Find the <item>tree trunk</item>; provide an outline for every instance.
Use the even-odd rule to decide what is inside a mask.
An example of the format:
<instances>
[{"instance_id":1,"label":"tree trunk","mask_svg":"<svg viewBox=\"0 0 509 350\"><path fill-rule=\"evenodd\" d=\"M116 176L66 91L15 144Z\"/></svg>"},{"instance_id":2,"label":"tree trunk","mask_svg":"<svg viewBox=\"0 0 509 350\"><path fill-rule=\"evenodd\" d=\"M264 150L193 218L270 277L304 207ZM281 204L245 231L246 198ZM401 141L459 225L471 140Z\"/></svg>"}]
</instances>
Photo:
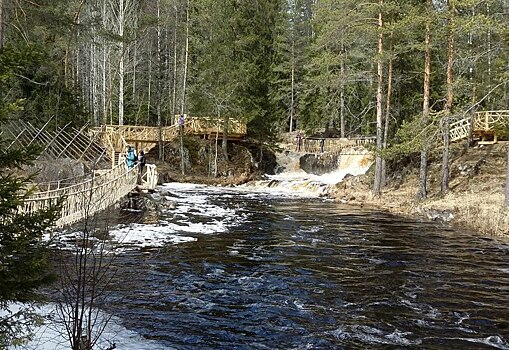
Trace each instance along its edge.
<instances>
[{"instance_id":1,"label":"tree trunk","mask_svg":"<svg viewBox=\"0 0 509 350\"><path fill-rule=\"evenodd\" d=\"M161 38L160 15L160 0L157 0L157 54L157 63L158 67L157 82L157 114L158 136L159 160L164 160L164 150L162 138L162 129L161 106L161 88L162 71L161 48Z\"/></svg>"},{"instance_id":2,"label":"tree trunk","mask_svg":"<svg viewBox=\"0 0 509 350\"><path fill-rule=\"evenodd\" d=\"M186 41L185 46L184 69L184 75L183 79L181 103L180 113L184 115L185 107L186 86L187 80L188 65L189 47L189 29L190 25L189 20L189 0L187 0L186 17Z\"/></svg>"},{"instance_id":3,"label":"tree trunk","mask_svg":"<svg viewBox=\"0 0 509 350\"><path fill-rule=\"evenodd\" d=\"M216 177L217 177L218 169L218 139L220 130L219 126L221 117L219 110L218 111L218 115L216 132L215 143L215 150L214 165L214 169L213 176Z\"/></svg>"},{"instance_id":4,"label":"tree trunk","mask_svg":"<svg viewBox=\"0 0 509 350\"><path fill-rule=\"evenodd\" d=\"M382 147L382 129L383 125L382 114L382 108L383 98L382 94L383 74L382 56L383 52L383 41L382 26L383 28L382 12L383 0L379 0L379 5L380 7L378 17L378 43L377 66L377 100L376 123L376 145L375 172L375 176L373 190L373 194L378 197L381 195L382 173L382 159L381 155Z\"/></svg>"},{"instance_id":5,"label":"tree trunk","mask_svg":"<svg viewBox=\"0 0 509 350\"><path fill-rule=\"evenodd\" d=\"M3 48L4 38L4 29L5 25L4 16L4 10L3 12L4 6L4 0L0 0L0 48Z\"/></svg>"},{"instance_id":6,"label":"tree trunk","mask_svg":"<svg viewBox=\"0 0 509 350\"><path fill-rule=\"evenodd\" d=\"M229 125L229 117L230 116L226 115L224 117L223 127L223 131L222 148L223 155L226 161L229 161L227 146L228 131Z\"/></svg>"},{"instance_id":7,"label":"tree trunk","mask_svg":"<svg viewBox=\"0 0 509 350\"><path fill-rule=\"evenodd\" d=\"M175 13L175 22L174 41L173 46L174 50L173 55L173 76L172 97L172 113L173 117L177 112L176 105L176 93L177 71L177 41L178 35L177 37L178 19L178 11L177 6L174 7ZM173 125L173 122L169 123Z\"/></svg>"},{"instance_id":8,"label":"tree trunk","mask_svg":"<svg viewBox=\"0 0 509 350\"><path fill-rule=\"evenodd\" d=\"M473 146L473 130L475 122L476 104L476 87L475 84L472 88L472 97L471 104L470 117L469 130L467 144L467 148Z\"/></svg>"},{"instance_id":9,"label":"tree trunk","mask_svg":"<svg viewBox=\"0 0 509 350\"><path fill-rule=\"evenodd\" d=\"M446 109L450 114L452 111L454 94L453 89L453 67L454 59L455 39L454 35L455 31L455 0L449 0L449 25L448 48L448 53L447 76L447 98Z\"/></svg>"},{"instance_id":10,"label":"tree trunk","mask_svg":"<svg viewBox=\"0 0 509 350\"><path fill-rule=\"evenodd\" d=\"M186 87L187 77L188 64L189 46L189 29L190 25L189 20L189 0L187 0L186 13L186 41L185 48L184 69L184 73L182 89L181 107L180 110L182 115L184 114L185 106ZM183 138L183 127L181 127L180 151L181 155L181 170L183 176L185 173L184 153Z\"/></svg>"},{"instance_id":11,"label":"tree trunk","mask_svg":"<svg viewBox=\"0 0 509 350\"><path fill-rule=\"evenodd\" d=\"M150 123L150 116L152 92L152 61L150 57L148 59L148 85L147 90L147 119L146 124L149 125ZM149 52L153 51L152 50L152 44L149 44Z\"/></svg>"},{"instance_id":12,"label":"tree trunk","mask_svg":"<svg viewBox=\"0 0 509 350\"><path fill-rule=\"evenodd\" d=\"M340 116L340 134L341 138L345 138L346 133L345 126L345 95L344 91L345 85L345 64L344 49L343 46L341 51L343 55L340 64L341 79L340 82L340 108L339 112Z\"/></svg>"},{"instance_id":13,"label":"tree trunk","mask_svg":"<svg viewBox=\"0 0 509 350\"><path fill-rule=\"evenodd\" d=\"M422 126L423 128L427 127L430 111L430 86L431 64L431 57L430 38L431 34L429 14L426 18L425 29L425 55L424 74L423 97L423 103ZM420 199L425 199L427 195L427 162L428 158L427 151L427 144L426 135L423 135L421 155L420 158L419 187L417 197ZM431 9L431 0L427 0L427 5L428 9Z\"/></svg>"},{"instance_id":14,"label":"tree trunk","mask_svg":"<svg viewBox=\"0 0 509 350\"><path fill-rule=\"evenodd\" d=\"M292 40L292 53L291 60L292 58L291 67L291 99L290 112L289 131L292 132L293 130L294 117L295 105L295 40Z\"/></svg>"},{"instance_id":15,"label":"tree trunk","mask_svg":"<svg viewBox=\"0 0 509 350\"><path fill-rule=\"evenodd\" d=\"M453 73L454 51L455 37L454 39L455 23L455 0L449 0L449 26L448 49L447 81L447 92L446 113L446 117L442 119L443 144L444 148L443 150L442 169L441 194L446 194L449 190L449 148L450 144L449 129L449 125L450 121L448 116L451 114L453 106L454 95L453 86Z\"/></svg>"},{"instance_id":16,"label":"tree trunk","mask_svg":"<svg viewBox=\"0 0 509 350\"><path fill-rule=\"evenodd\" d=\"M449 134L449 124L450 122L448 117L442 118L442 123L443 141L444 145L442 165L442 170L441 193L446 194L449 190L449 145L450 141Z\"/></svg>"},{"instance_id":17,"label":"tree trunk","mask_svg":"<svg viewBox=\"0 0 509 350\"><path fill-rule=\"evenodd\" d=\"M96 128L99 124L99 104L98 81L98 61L97 57L98 53L97 46L94 42L90 45L92 46L91 55L92 55L90 60L92 65L92 94L92 98L94 125ZM95 32L94 35L95 38Z\"/></svg>"},{"instance_id":18,"label":"tree trunk","mask_svg":"<svg viewBox=\"0 0 509 350\"><path fill-rule=\"evenodd\" d=\"M472 100L471 115L469 129L469 133L467 143L467 148L473 146L473 130L475 118L475 111L476 91L476 87L473 80L474 76L474 71L473 62L469 68L468 73L469 82L472 89ZM473 29L471 28L469 32L468 39L469 50L473 52ZM475 16L475 9L476 8L472 7L471 12L472 20Z\"/></svg>"},{"instance_id":19,"label":"tree trunk","mask_svg":"<svg viewBox=\"0 0 509 350\"><path fill-rule=\"evenodd\" d=\"M505 200L504 202L506 206L509 206L509 147L507 147L507 164L506 177L505 196Z\"/></svg>"},{"instance_id":20,"label":"tree trunk","mask_svg":"<svg viewBox=\"0 0 509 350\"><path fill-rule=\"evenodd\" d=\"M103 125L108 124L108 105L107 100L110 98L107 94L107 78L106 74L107 68L107 43L106 38L102 38L102 70L102 105L103 121ZM102 14L102 25L103 29L106 28L106 1L103 1Z\"/></svg>"},{"instance_id":21,"label":"tree trunk","mask_svg":"<svg viewBox=\"0 0 509 350\"><path fill-rule=\"evenodd\" d=\"M392 34L391 32L390 39L389 55L388 68L387 87L386 106L384 122L383 148L384 150L387 148L388 144L389 122L391 113L392 82L393 76L393 60L392 56L393 52L392 45ZM385 184L386 178L386 163L385 159L382 159L382 188Z\"/></svg>"},{"instance_id":22,"label":"tree trunk","mask_svg":"<svg viewBox=\"0 0 509 350\"><path fill-rule=\"evenodd\" d=\"M119 1L120 6L118 18L118 23L119 27L118 32L121 42L120 47L119 75L119 79L118 108L118 124L123 126L124 122L124 76L125 72L124 67L124 53L125 49L124 38L125 13L124 4L124 0Z\"/></svg>"}]
</instances>

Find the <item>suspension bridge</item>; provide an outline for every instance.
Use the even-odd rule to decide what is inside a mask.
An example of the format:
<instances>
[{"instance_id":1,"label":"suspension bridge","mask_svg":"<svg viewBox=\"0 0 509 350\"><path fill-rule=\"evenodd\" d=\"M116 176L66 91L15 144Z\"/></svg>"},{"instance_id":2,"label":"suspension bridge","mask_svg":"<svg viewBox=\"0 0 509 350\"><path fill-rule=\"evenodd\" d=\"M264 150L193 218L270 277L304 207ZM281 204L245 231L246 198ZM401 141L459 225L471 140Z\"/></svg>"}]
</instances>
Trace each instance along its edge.
<instances>
[{"instance_id":1,"label":"suspension bridge","mask_svg":"<svg viewBox=\"0 0 509 350\"><path fill-rule=\"evenodd\" d=\"M10 123L3 131L7 134L1 136L12 140L8 147L26 147L32 144L38 145L43 151L38 160L47 161L54 167L58 159L67 158L82 162L91 168L89 174L82 174L64 182L60 180L34 184L33 192L17 210L21 213L28 213L47 208L63 200L61 212L55 224L58 227L69 225L90 217L116 203L136 188L153 190L158 184L158 175L156 166L148 163L141 174L139 166L128 168L125 161L125 150L128 145L134 146L138 152L143 150L146 154L160 142L171 142L181 134L213 139L221 139L226 136L229 140L239 140L247 134L247 128L245 124L233 119L228 121L226 133L224 126L225 120L220 118L187 117L184 125L175 124L167 127L125 126L108 125L100 127L73 129L62 128L54 132L45 131L45 127L38 129L27 122Z\"/></svg>"}]
</instances>

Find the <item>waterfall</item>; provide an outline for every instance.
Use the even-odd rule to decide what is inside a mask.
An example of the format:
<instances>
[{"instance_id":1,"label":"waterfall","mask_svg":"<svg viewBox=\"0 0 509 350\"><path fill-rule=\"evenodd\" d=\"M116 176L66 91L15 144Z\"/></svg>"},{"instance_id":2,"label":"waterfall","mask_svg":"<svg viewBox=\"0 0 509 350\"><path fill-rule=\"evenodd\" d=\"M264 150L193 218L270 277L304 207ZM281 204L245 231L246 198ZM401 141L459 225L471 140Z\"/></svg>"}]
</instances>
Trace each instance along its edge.
<instances>
[{"instance_id":1,"label":"waterfall","mask_svg":"<svg viewBox=\"0 0 509 350\"><path fill-rule=\"evenodd\" d=\"M305 154L289 151L287 151L276 154L277 164L276 171L276 175L266 175L266 178L250 185L255 187L276 189L285 192L296 192L313 196L326 196L332 188L343 180L346 175L356 176L365 174L373 163L374 155L362 146L343 148L340 152L334 153L310 154Z\"/></svg>"}]
</instances>

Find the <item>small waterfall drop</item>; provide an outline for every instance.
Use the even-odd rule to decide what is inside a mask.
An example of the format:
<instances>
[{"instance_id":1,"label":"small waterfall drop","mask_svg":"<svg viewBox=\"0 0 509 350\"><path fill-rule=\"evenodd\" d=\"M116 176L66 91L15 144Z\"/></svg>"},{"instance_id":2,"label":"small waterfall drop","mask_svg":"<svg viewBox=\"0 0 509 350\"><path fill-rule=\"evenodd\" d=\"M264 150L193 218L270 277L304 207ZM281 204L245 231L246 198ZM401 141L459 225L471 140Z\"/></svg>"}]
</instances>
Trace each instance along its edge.
<instances>
[{"instance_id":1,"label":"small waterfall drop","mask_svg":"<svg viewBox=\"0 0 509 350\"><path fill-rule=\"evenodd\" d=\"M310 154L304 154L290 151L286 151L276 154L277 162L276 175L267 175L266 179L257 182L254 186L264 188L271 188L286 192L295 192L312 196L322 196L327 194L331 188L342 181L347 174L356 176L365 174L373 163L374 156L362 146L343 148L340 152L334 153Z\"/></svg>"}]
</instances>

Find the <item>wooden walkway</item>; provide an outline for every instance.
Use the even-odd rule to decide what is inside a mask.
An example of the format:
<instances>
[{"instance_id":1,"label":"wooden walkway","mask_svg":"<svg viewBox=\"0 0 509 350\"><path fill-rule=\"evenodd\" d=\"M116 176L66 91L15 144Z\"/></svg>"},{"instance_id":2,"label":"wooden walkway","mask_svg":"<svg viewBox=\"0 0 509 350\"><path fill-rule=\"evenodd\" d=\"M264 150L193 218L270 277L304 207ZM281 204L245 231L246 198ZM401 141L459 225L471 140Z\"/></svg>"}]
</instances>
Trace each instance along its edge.
<instances>
[{"instance_id":1,"label":"wooden walkway","mask_svg":"<svg viewBox=\"0 0 509 350\"><path fill-rule=\"evenodd\" d=\"M283 140L281 147L287 151L316 154L325 153L337 153L346 148L352 148L353 153L355 146L363 146L369 144L373 144L377 141L375 137L341 138L311 138L303 137L301 141L301 146L297 147L297 141L294 135ZM509 110L500 110L496 111L480 111L475 113L474 124L472 131L474 138L479 138L479 144L489 144L497 142L497 128L507 128L509 125ZM452 122L449 129L450 137L451 142L462 140L469 136L471 115Z\"/></svg>"},{"instance_id":2,"label":"wooden walkway","mask_svg":"<svg viewBox=\"0 0 509 350\"><path fill-rule=\"evenodd\" d=\"M301 145L299 148L295 136L291 136L291 137L284 139L280 146L286 151L301 153L317 154L324 153L337 153L341 152L345 149L350 149L350 153L361 154L365 153L365 149L363 146L370 144L375 144L376 138L371 136L350 138L329 138L303 137L301 141ZM358 151L354 149L359 148Z\"/></svg>"},{"instance_id":3,"label":"wooden walkway","mask_svg":"<svg viewBox=\"0 0 509 350\"><path fill-rule=\"evenodd\" d=\"M479 138L481 143L497 143L496 127L507 127L509 124L509 110L499 110L497 111L484 111L476 112L474 118L474 124L472 130L473 136ZM451 142L462 140L468 137L470 129L471 117L467 116L450 124L450 136Z\"/></svg>"},{"instance_id":4,"label":"wooden walkway","mask_svg":"<svg viewBox=\"0 0 509 350\"><path fill-rule=\"evenodd\" d=\"M157 145L160 137L162 142L170 142L177 138L180 134L180 129L178 123L178 117L177 115L174 125L160 128L156 127L138 126L125 125L121 126L117 125L105 125L101 127L91 128L89 132L94 139L98 139L106 149L110 158L116 163L120 162L117 154L125 152L127 146L132 145L138 153L142 150L147 153ZM184 135L192 135L210 139L223 138L223 133L224 119L212 117L193 117L185 116L183 130ZM228 125L228 140L239 140L246 136L247 132L247 125L235 119L230 119Z\"/></svg>"},{"instance_id":5,"label":"wooden walkway","mask_svg":"<svg viewBox=\"0 0 509 350\"><path fill-rule=\"evenodd\" d=\"M136 166L130 169L124 164L120 164L109 170L95 172L93 177L75 185L35 193L25 200L23 204L17 209L22 213L27 213L47 208L56 203L59 199L63 198L64 202L59 219L56 222L56 226L60 227L72 224L92 216L96 213L107 208L117 202L138 186L138 174L139 168ZM156 187L158 178L156 166L148 163L146 170L141 179L142 183L140 187L148 189L152 189Z\"/></svg>"},{"instance_id":6,"label":"wooden walkway","mask_svg":"<svg viewBox=\"0 0 509 350\"><path fill-rule=\"evenodd\" d=\"M136 188L153 189L157 186L158 176L156 166L151 164L147 164L143 176L138 176L139 167L128 169L120 155L125 153L126 145L133 145L139 153L142 149L146 153L156 146L160 138L164 142L172 141L180 135L180 128L177 123L177 115L175 125L161 128L141 126L124 126L108 125L97 128L91 128L88 134L89 139L101 143L112 162L112 168L107 170L98 170L94 172L92 177L85 177L73 180L72 184L61 187L59 182L44 185L39 184L39 188L47 188L47 190L37 192L31 195L18 209L21 213L27 213L50 207L60 199L64 200L63 207L55 226L60 227L72 224L87 218L117 202ZM185 135L192 135L207 138L222 138L224 120L212 117L186 117L184 125L182 129ZM24 141L19 145L23 146L44 136L43 144L54 145L62 132L58 133L56 137L44 135L44 128L39 132L31 126L23 125L25 131L19 132L14 124L12 135L30 133L30 139ZM247 133L247 128L245 124L233 119L228 123L228 139L235 140L243 138ZM58 143L56 150L51 154L57 159L64 153L60 150L73 149L76 138L67 137L64 141ZM21 137L15 137L15 141L21 141Z\"/></svg>"}]
</instances>

